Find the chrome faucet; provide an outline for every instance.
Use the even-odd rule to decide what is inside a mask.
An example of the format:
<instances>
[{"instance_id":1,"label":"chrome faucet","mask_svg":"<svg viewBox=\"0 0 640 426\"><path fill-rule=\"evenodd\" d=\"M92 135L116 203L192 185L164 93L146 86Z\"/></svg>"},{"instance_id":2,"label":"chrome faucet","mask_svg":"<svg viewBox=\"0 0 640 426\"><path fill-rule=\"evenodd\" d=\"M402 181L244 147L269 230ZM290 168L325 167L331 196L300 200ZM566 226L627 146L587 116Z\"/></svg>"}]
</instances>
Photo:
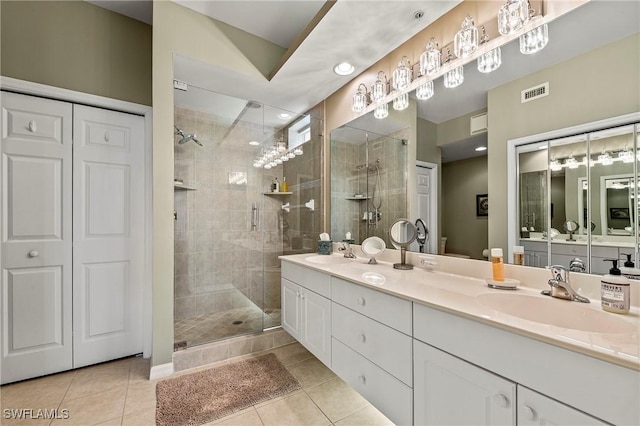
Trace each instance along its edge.
<instances>
[{"instance_id":1,"label":"chrome faucet","mask_svg":"<svg viewBox=\"0 0 640 426\"><path fill-rule=\"evenodd\" d=\"M347 258L351 258L355 260L356 256L353 252L352 248L348 242L342 242L339 244L341 244L339 248L337 249L340 251L344 251L344 257Z\"/></svg>"},{"instance_id":2,"label":"chrome faucet","mask_svg":"<svg viewBox=\"0 0 640 426\"><path fill-rule=\"evenodd\" d=\"M586 266L584 261L579 258L575 257L577 258L572 259L569 264L569 271L574 272L579 272L583 273L586 272Z\"/></svg>"},{"instance_id":3,"label":"chrome faucet","mask_svg":"<svg viewBox=\"0 0 640 426\"><path fill-rule=\"evenodd\" d=\"M578 294L571 286L569 282L569 271L563 266L559 265L555 265L550 267L553 278L548 281L548 283L551 288L550 290L545 290L540 293L558 298L585 303L590 303L589 299Z\"/></svg>"}]
</instances>

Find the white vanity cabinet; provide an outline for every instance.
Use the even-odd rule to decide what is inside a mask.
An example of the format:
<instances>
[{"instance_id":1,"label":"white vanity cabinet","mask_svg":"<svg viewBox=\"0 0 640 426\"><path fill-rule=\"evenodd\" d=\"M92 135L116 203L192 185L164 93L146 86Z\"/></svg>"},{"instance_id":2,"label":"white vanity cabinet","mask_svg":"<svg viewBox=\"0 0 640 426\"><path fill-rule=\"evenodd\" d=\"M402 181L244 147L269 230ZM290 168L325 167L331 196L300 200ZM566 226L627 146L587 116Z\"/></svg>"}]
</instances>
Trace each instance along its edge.
<instances>
[{"instance_id":1,"label":"white vanity cabinet","mask_svg":"<svg viewBox=\"0 0 640 426\"><path fill-rule=\"evenodd\" d=\"M412 424L412 393L413 382L412 359L412 302L337 278L332 276L332 369L337 374L391 420L394 424L405 425Z\"/></svg>"},{"instance_id":2,"label":"white vanity cabinet","mask_svg":"<svg viewBox=\"0 0 640 426\"><path fill-rule=\"evenodd\" d=\"M516 384L501 377L439 350L420 341L414 341L414 372L415 376L414 395L414 425L465 425L478 424L480 419L491 425L516 425Z\"/></svg>"},{"instance_id":3,"label":"white vanity cabinet","mask_svg":"<svg viewBox=\"0 0 640 426\"><path fill-rule=\"evenodd\" d=\"M549 265L549 261L547 244L546 242L524 241L520 241L521 245L524 247L525 253L525 257L524 261L526 266L539 267L544 267Z\"/></svg>"},{"instance_id":4,"label":"white vanity cabinet","mask_svg":"<svg viewBox=\"0 0 640 426\"><path fill-rule=\"evenodd\" d=\"M518 385L517 412L517 426L561 425L576 425L585 426L606 424L573 408L531 390L523 386Z\"/></svg>"},{"instance_id":5,"label":"white vanity cabinet","mask_svg":"<svg viewBox=\"0 0 640 426\"><path fill-rule=\"evenodd\" d=\"M331 302L329 298L330 294L330 276L325 274L292 264L284 262L282 266L281 319L282 327L295 338L322 362L331 368Z\"/></svg>"}]
</instances>

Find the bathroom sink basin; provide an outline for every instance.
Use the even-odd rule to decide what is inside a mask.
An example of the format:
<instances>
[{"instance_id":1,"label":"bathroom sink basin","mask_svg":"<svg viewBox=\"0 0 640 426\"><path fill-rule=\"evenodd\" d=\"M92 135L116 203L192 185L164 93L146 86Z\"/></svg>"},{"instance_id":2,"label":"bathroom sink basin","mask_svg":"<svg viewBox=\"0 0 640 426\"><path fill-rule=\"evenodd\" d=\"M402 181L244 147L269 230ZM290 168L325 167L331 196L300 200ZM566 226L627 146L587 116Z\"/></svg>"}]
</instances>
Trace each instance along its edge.
<instances>
[{"instance_id":1,"label":"bathroom sink basin","mask_svg":"<svg viewBox=\"0 0 640 426\"><path fill-rule=\"evenodd\" d=\"M536 322L564 328L595 333L632 333L637 332L634 325L615 315L595 309L591 306L577 302L556 299L545 296L534 296L518 294L506 294L492 293L477 296L478 301L484 305L498 312Z\"/></svg>"},{"instance_id":2,"label":"bathroom sink basin","mask_svg":"<svg viewBox=\"0 0 640 426\"><path fill-rule=\"evenodd\" d=\"M312 263L321 264L340 264L349 263L353 260L340 255L314 255L305 258L305 260Z\"/></svg>"}]
</instances>

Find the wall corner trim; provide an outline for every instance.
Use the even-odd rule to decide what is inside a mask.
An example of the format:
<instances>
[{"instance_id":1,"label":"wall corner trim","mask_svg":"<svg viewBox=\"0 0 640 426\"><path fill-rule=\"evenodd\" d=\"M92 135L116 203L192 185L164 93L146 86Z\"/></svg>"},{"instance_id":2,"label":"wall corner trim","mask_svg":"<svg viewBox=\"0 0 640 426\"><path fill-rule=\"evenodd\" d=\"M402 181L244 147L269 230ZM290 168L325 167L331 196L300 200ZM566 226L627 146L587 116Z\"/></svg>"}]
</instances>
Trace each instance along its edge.
<instances>
[{"instance_id":1,"label":"wall corner trim","mask_svg":"<svg viewBox=\"0 0 640 426\"><path fill-rule=\"evenodd\" d=\"M156 380L168 377L174 374L174 367L173 363L168 363L150 367L150 373L149 380Z\"/></svg>"}]
</instances>

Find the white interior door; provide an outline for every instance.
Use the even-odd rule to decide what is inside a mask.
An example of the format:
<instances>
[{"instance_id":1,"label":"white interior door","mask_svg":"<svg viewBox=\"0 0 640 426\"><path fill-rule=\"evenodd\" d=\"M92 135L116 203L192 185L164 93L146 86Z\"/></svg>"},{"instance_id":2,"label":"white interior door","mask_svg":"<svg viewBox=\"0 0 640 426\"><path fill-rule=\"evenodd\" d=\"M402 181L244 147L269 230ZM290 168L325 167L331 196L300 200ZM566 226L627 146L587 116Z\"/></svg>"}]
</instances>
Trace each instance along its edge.
<instances>
[{"instance_id":1,"label":"white interior door","mask_svg":"<svg viewBox=\"0 0 640 426\"><path fill-rule=\"evenodd\" d=\"M144 217L145 184L144 163L144 117L84 106L74 105L74 213L73 294L74 332L74 368L142 352L143 307Z\"/></svg>"},{"instance_id":2,"label":"white interior door","mask_svg":"<svg viewBox=\"0 0 640 426\"><path fill-rule=\"evenodd\" d=\"M1 202L2 220L1 269L2 273L1 306L2 351L1 382L6 383L72 368L72 312L70 308L72 300L72 199L70 189L72 182L72 105L67 103L2 92L1 163Z\"/></svg>"},{"instance_id":3,"label":"white interior door","mask_svg":"<svg viewBox=\"0 0 640 426\"><path fill-rule=\"evenodd\" d=\"M416 196L418 212L418 217L424 221L429 232L427 241L425 245L425 253L437 253L437 191L437 169L435 164L419 162L416 168ZM417 242L413 242L411 248L412 251L419 251Z\"/></svg>"}]
</instances>

